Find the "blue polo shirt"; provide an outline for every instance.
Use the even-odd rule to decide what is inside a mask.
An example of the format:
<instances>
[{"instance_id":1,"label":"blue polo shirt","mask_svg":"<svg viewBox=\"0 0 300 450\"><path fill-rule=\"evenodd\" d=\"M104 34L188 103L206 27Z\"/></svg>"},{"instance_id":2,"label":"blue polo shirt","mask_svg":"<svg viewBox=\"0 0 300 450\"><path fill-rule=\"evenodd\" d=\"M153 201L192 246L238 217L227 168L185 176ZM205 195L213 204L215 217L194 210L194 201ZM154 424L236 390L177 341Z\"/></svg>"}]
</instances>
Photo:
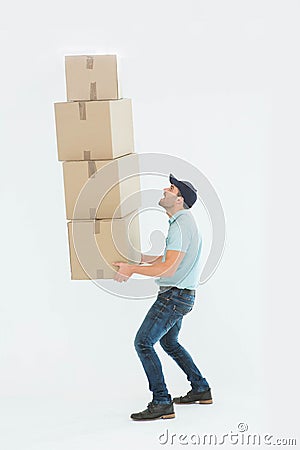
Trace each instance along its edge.
<instances>
[{"instance_id":1,"label":"blue polo shirt","mask_svg":"<svg viewBox=\"0 0 300 450\"><path fill-rule=\"evenodd\" d=\"M186 253L185 254L175 273L172 277L160 277L154 281L160 286L175 286L179 288L196 289L200 276L200 257L202 245L202 238L194 218L190 211L188 209L184 209L177 212L169 218L169 227L168 234L166 238L166 244L162 261L163 263L165 260L167 250L174 250Z\"/></svg>"}]
</instances>

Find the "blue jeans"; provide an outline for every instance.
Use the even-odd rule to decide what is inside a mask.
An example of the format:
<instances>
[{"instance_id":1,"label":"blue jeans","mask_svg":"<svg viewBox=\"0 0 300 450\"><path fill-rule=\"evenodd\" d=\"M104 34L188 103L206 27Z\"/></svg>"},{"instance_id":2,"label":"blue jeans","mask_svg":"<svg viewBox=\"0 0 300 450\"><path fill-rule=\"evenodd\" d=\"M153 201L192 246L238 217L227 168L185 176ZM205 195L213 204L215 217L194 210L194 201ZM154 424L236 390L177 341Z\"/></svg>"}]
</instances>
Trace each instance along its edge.
<instances>
[{"instance_id":1,"label":"blue jeans","mask_svg":"<svg viewBox=\"0 0 300 450\"><path fill-rule=\"evenodd\" d=\"M178 336L182 323L183 316L190 312L194 306L195 295L183 289L172 287L171 289L158 295L156 300L148 312L135 337L134 345L142 364L149 382L149 388L153 395L153 402L165 404L170 403L172 399L168 392L163 375L161 363L153 347L156 342L160 340L160 344L166 353L171 356L181 369L185 372L193 390L199 392L209 389L209 385L193 361L191 355L178 343Z\"/></svg>"}]
</instances>

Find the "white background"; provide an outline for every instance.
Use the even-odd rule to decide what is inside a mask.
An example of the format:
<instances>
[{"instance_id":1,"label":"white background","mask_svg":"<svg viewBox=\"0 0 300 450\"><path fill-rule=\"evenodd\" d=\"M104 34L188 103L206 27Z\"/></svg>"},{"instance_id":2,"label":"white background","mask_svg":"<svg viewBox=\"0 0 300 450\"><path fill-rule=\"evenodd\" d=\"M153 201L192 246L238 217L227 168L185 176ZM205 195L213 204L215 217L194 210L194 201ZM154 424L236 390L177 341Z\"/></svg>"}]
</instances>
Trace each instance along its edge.
<instances>
[{"instance_id":1,"label":"white background","mask_svg":"<svg viewBox=\"0 0 300 450\"><path fill-rule=\"evenodd\" d=\"M131 0L126 2L28 2L7 4L1 18L1 237L0 446L2 450L74 450L162 448L157 437L167 430L177 434L235 433L240 422L248 423L248 433L271 434L279 438L297 438L296 420L299 377L298 360L299 286L299 86L299 1L164 1L140 2ZM153 300L133 301L107 294L90 282L70 281L61 162L57 158L53 102L65 101L64 58L65 54L100 54L117 53L122 59L122 85L124 97L132 98L136 152L167 153L187 160L205 174L216 189L225 211L227 232L225 253L218 269L208 283L197 289L197 305L183 323L182 340L211 386L215 402L209 406L176 407L176 420L139 423L129 420L130 413L144 409L151 397L145 376L133 346L134 335ZM186 393L190 386L181 371L158 347L170 391L173 396ZM176 437L172 448L183 448Z\"/></svg>"}]
</instances>

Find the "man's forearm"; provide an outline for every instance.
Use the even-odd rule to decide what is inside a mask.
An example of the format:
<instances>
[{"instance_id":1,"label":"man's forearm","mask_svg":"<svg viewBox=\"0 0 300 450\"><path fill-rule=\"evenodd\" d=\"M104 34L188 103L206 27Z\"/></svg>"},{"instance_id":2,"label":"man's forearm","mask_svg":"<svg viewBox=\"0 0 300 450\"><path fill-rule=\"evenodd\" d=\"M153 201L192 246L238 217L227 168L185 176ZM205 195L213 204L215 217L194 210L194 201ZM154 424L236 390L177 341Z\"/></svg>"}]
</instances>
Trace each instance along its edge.
<instances>
[{"instance_id":1,"label":"man's forearm","mask_svg":"<svg viewBox=\"0 0 300 450\"><path fill-rule=\"evenodd\" d=\"M164 262L159 262L149 266L134 265L130 265L130 269L131 268L133 273L141 274L142 275L156 277L154 276L164 277L168 277L173 275L169 266Z\"/></svg>"},{"instance_id":2,"label":"man's forearm","mask_svg":"<svg viewBox=\"0 0 300 450\"><path fill-rule=\"evenodd\" d=\"M162 261L163 255L158 256L152 255L148 255L142 254L142 257L141 262L144 263L155 263L155 264Z\"/></svg>"}]
</instances>

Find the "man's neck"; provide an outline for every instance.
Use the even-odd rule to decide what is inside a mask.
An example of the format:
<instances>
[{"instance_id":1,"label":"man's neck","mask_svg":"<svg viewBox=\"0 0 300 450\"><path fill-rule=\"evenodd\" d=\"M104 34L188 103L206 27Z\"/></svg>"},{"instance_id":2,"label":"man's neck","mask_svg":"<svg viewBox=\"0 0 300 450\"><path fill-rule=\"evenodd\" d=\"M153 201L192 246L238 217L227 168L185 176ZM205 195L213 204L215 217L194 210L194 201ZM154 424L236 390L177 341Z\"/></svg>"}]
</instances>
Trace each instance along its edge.
<instances>
[{"instance_id":1,"label":"man's neck","mask_svg":"<svg viewBox=\"0 0 300 450\"><path fill-rule=\"evenodd\" d=\"M181 209L177 209L173 210L175 209L166 210L166 214L170 217L171 217L176 213L179 211L181 211L185 209L183 208L179 208Z\"/></svg>"}]
</instances>

